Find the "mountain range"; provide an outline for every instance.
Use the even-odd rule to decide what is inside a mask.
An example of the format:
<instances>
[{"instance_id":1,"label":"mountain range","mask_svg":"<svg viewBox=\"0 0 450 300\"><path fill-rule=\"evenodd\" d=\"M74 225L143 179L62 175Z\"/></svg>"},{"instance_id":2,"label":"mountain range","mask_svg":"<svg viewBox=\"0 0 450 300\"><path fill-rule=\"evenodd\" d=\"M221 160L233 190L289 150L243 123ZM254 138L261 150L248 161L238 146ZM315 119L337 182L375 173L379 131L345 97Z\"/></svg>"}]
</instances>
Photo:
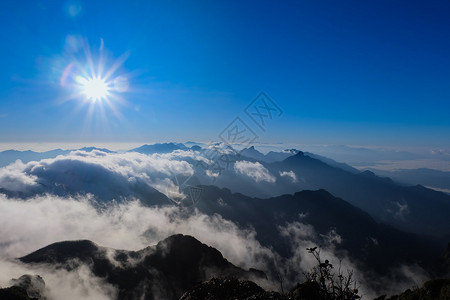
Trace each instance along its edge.
<instances>
[{"instance_id":1,"label":"mountain range","mask_svg":"<svg viewBox=\"0 0 450 300\"><path fill-rule=\"evenodd\" d=\"M254 232L255 240L272 254L259 258L265 260L263 271L243 269L228 262L218 250L207 246L190 236L174 235L153 246L137 251L117 250L100 246L88 240L54 243L19 259L26 264L46 264L69 271L82 265L89 265L94 275L118 288L118 299L132 299L143 295L148 298L178 299L191 288L214 277L231 277L273 282L285 264L284 274L286 281L291 283L298 279L303 270L294 266L300 248L316 245L333 252L337 259L350 260L377 293L381 293L385 283L377 280L406 265L420 267L431 277L445 275L448 270L448 249L441 255L450 239L450 195L427 188L428 183L409 185L398 176L393 178L377 176L374 170L361 171L351 166L320 155L292 149L264 154L252 147L238 151L227 145L221 144L206 145L173 143L144 145L121 153L92 147L75 150L55 150L43 153L10 151L0 152L0 189L0 193L16 201L34 201L36 196L55 195L61 198L89 196L98 211L102 211L112 205L137 199L145 207L177 207L187 215L217 216L243 230ZM425 174L432 174L434 183L440 178L445 186L446 174L424 169ZM240 282L212 282L210 286L231 284L239 288ZM18 158L24 163L14 163Z\"/></svg>"}]
</instances>

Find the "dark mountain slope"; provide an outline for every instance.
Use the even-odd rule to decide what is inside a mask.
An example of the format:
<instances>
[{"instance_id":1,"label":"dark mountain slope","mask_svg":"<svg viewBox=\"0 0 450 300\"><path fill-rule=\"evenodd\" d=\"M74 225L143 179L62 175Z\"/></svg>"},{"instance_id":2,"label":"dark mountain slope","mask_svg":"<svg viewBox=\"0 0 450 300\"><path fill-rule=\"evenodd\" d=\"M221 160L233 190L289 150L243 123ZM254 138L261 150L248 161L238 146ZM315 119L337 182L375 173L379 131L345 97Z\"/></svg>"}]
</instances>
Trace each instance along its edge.
<instances>
[{"instance_id":1,"label":"dark mountain slope","mask_svg":"<svg viewBox=\"0 0 450 300\"><path fill-rule=\"evenodd\" d=\"M19 259L25 263L41 263L55 265L70 270L85 262L91 268L94 275L105 278L110 283L118 287L119 291L118 299L134 299L145 294L145 299L178 299L184 292L198 283L209 279L214 276L221 277L232 276L238 278L247 278L260 276L259 272L245 271L233 265L225 259L219 251L202 243L190 236L174 235L160 242L156 246L148 247L139 251L115 250L101 247L87 240L63 242L52 244ZM113 251L113 261L107 255L107 251Z\"/></svg>"},{"instance_id":2,"label":"dark mountain slope","mask_svg":"<svg viewBox=\"0 0 450 300\"><path fill-rule=\"evenodd\" d=\"M43 296L45 291L45 283L41 276L37 275L31 275L27 274L23 275L17 279L13 279L10 281L11 287L0 289L0 299L5 300L46 300L46 296Z\"/></svg>"},{"instance_id":3,"label":"dark mountain slope","mask_svg":"<svg viewBox=\"0 0 450 300\"><path fill-rule=\"evenodd\" d=\"M278 293L274 292L267 292L252 281L242 281L235 279L220 279L214 278L209 281L201 283L183 295L180 300L239 300L287 300L287 298L282 296Z\"/></svg>"},{"instance_id":4,"label":"dark mountain slope","mask_svg":"<svg viewBox=\"0 0 450 300\"><path fill-rule=\"evenodd\" d=\"M15 286L10 286L12 287L4 288L0 288L0 299L5 300L38 300L40 299L36 298L29 297L25 289L21 287Z\"/></svg>"},{"instance_id":5,"label":"dark mountain slope","mask_svg":"<svg viewBox=\"0 0 450 300\"><path fill-rule=\"evenodd\" d=\"M382 178L367 172L356 174L331 166L319 160L309 157L300 152L281 162L266 165L273 175L281 171L292 170L299 179L298 183L285 182L282 186L275 188L292 193L301 189L324 189L336 196L342 198L369 213L378 220L404 230L418 233L438 235L442 236L450 233L450 196L445 194L421 187L406 187L398 185L386 178Z\"/></svg>"},{"instance_id":6,"label":"dark mountain slope","mask_svg":"<svg viewBox=\"0 0 450 300\"><path fill-rule=\"evenodd\" d=\"M237 193L232 193L227 189L222 189L212 186L202 186L202 198L197 205L197 210L210 215L216 213L245 227L253 227L257 233L257 238L262 244L273 248L284 257L289 257L291 253L291 242L280 234L280 226L284 226L288 223L299 222L312 225L319 234L326 235L333 229L342 237L342 242L337 249L348 251L353 258L357 258L365 265L381 273L396 265L416 262L429 269L433 266L444 246L434 239L400 231L392 227L378 223L371 216L360 209L341 199L335 197L324 190L299 192L292 195L284 195L267 199L253 198Z\"/></svg>"},{"instance_id":7,"label":"dark mountain slope","mask_svg":"<svg viewBox=\"0 0 450 300\"><path fill-rule=\"evenodd\" d=\"M23 198L29 198L37 195L50 194L61 196L74 196L86 194L92 194L100 202L108 202L112 200L120 201L129 197L136 197L145 205L166 205L172 202L163 194L149 185L146 181L141 178L136 178L132 181L118 173L111 170L106 166L79 160L73 160L69 158L64 158L53 162L50 166L43 164L33 168L31 174L37 177L37 185L31 186L25 190L20 192L9 191L0 187L0 192L4 193L9 196L13 196Z\"/></svg>"},{"instance_id":8,"label":"dark mountain slope","mask_svg":"<svg viewBox=\"0 0 450 300\"><path fill-rule=\"evenodd\" d=\"M435 279L426 282L422 287L412 290L409 289L399 295L395 295L388 298L384 296L380 297L374 300L446 300L450 299L450 279Z\"/></svg>"},{"instance_id":9,"label":"dark mountain slope","mask_svg":"<svg viewBox=\"0 0 450 300\"><path fill-rule=\"evenodd\" d=\"M261 198L273 197L287 193L291 194L301 190L313 190L324 189L337 196L366 211L378 221L389 224L402 230L422 234L440 236L450 235L450 195L434 191L430 189L416 189L400 185L388 178L380 177L369 171L361 172L355 172L355 170L344 170L336 164L332 166L324 161L306 155L298 150L297 154L291 156L280 162L266 163L242 156L228 157L228 161L249 161L236 170L236 164L224 165L220 175L214 179L214 184L249 196ZM257 157L253 148L248 148L244 153ZM206 182L204 177L200 177L200 182Z\"/></svg>"}]
</instances>

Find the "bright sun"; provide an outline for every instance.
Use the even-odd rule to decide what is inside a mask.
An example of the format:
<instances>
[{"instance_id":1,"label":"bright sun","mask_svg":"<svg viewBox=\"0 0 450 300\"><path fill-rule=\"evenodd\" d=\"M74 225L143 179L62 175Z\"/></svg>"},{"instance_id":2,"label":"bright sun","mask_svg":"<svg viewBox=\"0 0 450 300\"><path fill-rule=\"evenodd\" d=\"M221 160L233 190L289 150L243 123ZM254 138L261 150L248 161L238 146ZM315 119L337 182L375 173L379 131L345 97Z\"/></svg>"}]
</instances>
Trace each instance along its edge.
<instances>
[{"instance_id":1,"label":"bright sun","mask_svg":"<svg viewBox=\"0 0 450 300\"><path fill-rule=\"evenodd\" d=\"M67 100L76 100L77 111L83 107L88 108L84 111L87 113L86 120L89 121L94 118L100 117L105 126L110 119L107 113L120 120L125 119L119 110L120 106L127 104L123 94L129 91L129 87L128 74L123 72L122 66L128 56L128 51L109 64L104 53L103 39L101 43L98 56L92 57L89 45L83 41L80 41L80 50L85 50L75 53L71 53L70 60L61 75L60 82L61 86L66 87L71 92L67 94Z\"/></svg>"},{"instance_id":2,"label":"bright sun","mask_svg":"<svg viewBox=\"0 0 450 300\"><path fill-rule=\"evenodd\" d=\"M105 82L105 80L99 77L86 78L80 77L76 79L81 84L81 90L88 100L93 101L98 101L106 99L109 94L110 89L109 84Z\"/></svg>"}]
</instances>

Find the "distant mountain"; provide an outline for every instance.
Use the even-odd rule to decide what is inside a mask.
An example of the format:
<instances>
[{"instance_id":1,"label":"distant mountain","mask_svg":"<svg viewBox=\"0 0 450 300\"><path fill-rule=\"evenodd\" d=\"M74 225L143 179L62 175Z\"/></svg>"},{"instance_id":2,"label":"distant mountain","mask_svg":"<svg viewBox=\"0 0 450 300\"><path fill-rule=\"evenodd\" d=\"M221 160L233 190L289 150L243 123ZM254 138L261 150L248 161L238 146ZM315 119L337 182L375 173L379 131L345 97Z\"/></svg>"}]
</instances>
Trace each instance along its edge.
<instances>
[{"instance_id":1,"label":"distant mountain","mask_svg":"<svg viewBox=\"0 0 450 300\"><path fill-rule=\"evenodd\" d=\"M115 153L115 151L112 151L108 149L104 148L89 147L85 147L77 150L81 151L90 152L91 152L95 150L107 153Z\"/></svg>"},{"instance_id":2,"label":"distant mountain","mask_svg":"<svg viewBox=\"0 0 450 300\"><path fill-rule=\"evenodd\" d=\"M217 160L218 171L200 167L203 163L193 156L175 159L187 161L196 171L191 181L207 185L212 184L251 196L262 198L273 197L302 190L311 190L324 189L337 196L366 211L378 221L392 225L403 230L423 234L430 234L440 236L450 234L450 219L448 215L450 208L450 196L418 186L410 187L398 184L390 179L377 176L372 172L359 172L348 165L337 162L325 157L292 149L279 152L270 152L265 155L252 147L242 150L239 154L226 145L217 144L215 149L208 149L212 157L211 161ZM100 162L91 163L66 159L54 163L51 167L34 168L28 172L38 178L38 185L28 186L26 190L7 188L12 184L0 186L0 191L10 196L24 198L41 193L49 193L59 195L72 195L90 193L102 201L116 200L128 197L136 197L148 205L170 203L167 197L149 185L149 180L143 176L135 176L130 180L125 180L112 170L106 169ZM130 150L148 154L157 153L167 153L177 150L190 150L184 144L176 143L146 145ZM150 177L153 185L171 178L164 178L168 174L159 173ZM56 155L69 150L55 150L41 155ZM88 151L99 150L109 152L109 150L90 147L82 149ZM237 163L241 163L241 169L236 168ZM201 152L194 144L194 150ZM30 155L36 152L23 152ZM4 179L7 184L9 179Z\"/></svg>"},{"instance_id":3,"label":"distant mountain","mask_svg":"<svg viewBox=\"0 0 450 300\"><path fill-rule=\"evenodd\" d=\"M11 191L4 188L0 187L0 192L12 197L25 198L29 198L39 195L50 194L64 197L91 194L95 196L95 199L104 204L113 200L120 201L134 197L138 199L145 205L149 206L170 204L171 202L165 195L151 186L144 180L140 178L135 178L131 180L112 170L101 164L95 164L85 161L72 159L68 158L59 160L49 165L42 166L33 168L33 175L37 177L37 184L29 187L25 190L21 191Z\"/></svg>"},{"instance_id":4,"label":"distant mountain","mask_svg":"<svg viewBox=\"0 0 450 300\"><path fill-rule=\"evenodd\" d=\"M202 147L206 145L207 144L205 144L201 142L188 141L186 142L181 143L188 147L197 146L198 146Z\"/></svg>"},{"instance_id":5,"label":"distant mountain","mask_svg":"<svg viewBox=\"0 0 450 300\"><path fill-rule=\"evenodd\" d=\"M201 147L197 145L193 145L190 149L194 151L202 151L202 148Z\"/></svg>"},{"instance_id":6,"label":"distant mountain","mask_svg":"<svg viewBox=\"0 0 450 300\"><path fill-rule=\"evenodd\" d=\"M274 162L281 161L300 152L299 150L293 149L287 149L285 150L280 152L276 152L272 151L268 152L265 157L267 162Z\"/></svg>"},{"instance_id":7,"label":"distant mountain","mask_svg":"<svg viewBox=\"0 0 450 300\"><path fill-rule=\"evenodd\" d=\"M23 163L27 163L27 162L50 158L54 158L60 155L64 155L70 153L70 150L55 149L50 151L44 152L25 151L9 150L0 152L0 167L8 165L20 159Z\"/></svg>"},{"instance_id":8,"label":"distant mountain","mask_svg":"<svg viewBox=\"0 0 450 300\"><path fill-rule=\"evenodd\" d=\"M344 162L355 166L358 165L366 165L388 160L412 160L428 158L430 157L430 155L418 154L406 151L401 151L386 149L371 148L344 146L346 145L329 145L325 146L310 146L304 147L310 152L333 159L337 161Z\"/></svg>"},{"instance_id":9,"label":"distant mountain","mask_svg":"<svg viewBox=\"0 0 450 300\"><path fill-rule=\"evenodd\" d=\"M171 236L155 245L138 251L115 250L99 246L88 240L59 242L40 249L19 259L24 263L31 264L46 264L71 270L81 264L87 264L91 269L94 275L104 278L108 282L116 286L119 290L118 299L140 299L144 294L146 299L177 299L185 292L197 284L213 277L260 278L262 272L246 271L233 265L225 259L219 251L200 242L193 237L178 234Z\"/></svg>"},{"instance_id":10,"label":"distant mountain","mask_svg":"<svg viewBox=\"0 0 450 300\"><path fill-rule=\"evenodd\" d=\"M357 169L345 163L341 163L329 158L319 155L313 153L305 152L304 153L304 154L312 158L313 158L317 159L333 167L336 167L352 173L358 173L361 172Z\"/></svg>"},{"instance_id":11,"label":"distant mountain","mask_svg":"<svg viewBox=\"0 0 450 300\"><path fill-rule=\"evenodd\" d=\"M181 143L156 143L158 144L144 145L140 147L129 150L129 152L136 152L144 154L166 153L170 153L176 150L186 150L190 149L183 144Z\"/></svg>"},{"instance_id":12,"label":"distant mountain","mask_svg":"<svg viewBox=\"0 0 450 300\"><path fill-rule=\"evenodd\" d=\"M239 152L243 157L247 157L259 161L269 163L282 161L287 158L297 154L302 151L295 149L287 149L283 151L278 152L274 151L271 151L266 154L264 154L256 150L254 146L244 149ZM332 159L319 155L312 153L306 152L302 152L308 156L314 158L326 163L331 166L340 168L347 171L354 173L358 173L359 171L358 169L354 168L349 165L344 163L340 163Z\"/></svg>"},{"instance_id":13,"label":"distant mountain","mask_svg":"<svg viewBox=\"0 0 450 300\"><path fill-rule=\"evenodd\" d=\"M265 165L272 174L278 174L283 171L293 171L299 180L298 184L287 181L275 186L276 193L285 192L291 193L303 189L324 189L371 214L376 219L404 230L424 234L444 235L450 233L450 219L447 215L450 211L450 196L421 186L407 187L398 185L388 178L383 178L367 172L356 174L329 165L319 160L309 157L301 152L281 162Z\"/></svg>"},{"instance_id":14,"label":"distant mountain","mask_svg":"<svg viewBox=\"0 0 450 300\"><path fill-rule=\"evenodd\" d=\"M450 172L443 171L424 168L416 169L402 169L390 171L375 169L372 168L371 171L380 176L384 176L389 177L398 182L403 184L414 185L418 185L418 184L435 188L444 189L450 191Z\"/></svg>"},{"instance_id":15,"label":"distant mountain","mask_svg":"<svg viewBox=\"0 0 450 300\"><path fill-rule=\"evenodd\" d=\"M298 152L282 161L271 163L267 163L242 156L228 157L227 164L223 163L220 175L214 178L214 185L250 196L261 198L273 197L288 193L294 193L301 190L313 190L324 189L336 196L343 199L367 212L377 220L394 226L405 231L440 236L450 234L450 219L447 215L450 211L450 196L421 186L410 187L398 184L390 179L377 176L372 172L358 172L349 168L344 169L335 164L311 157L302 152ZM243 170L239 174L236 170L236 163L243 165ZM197 173L201 182L207 182L207 177ZM250 147L246 153L255 152Z\"/></svg>"},{"instance_id":16,"label":"distant mountain","mask_svg":"<svg viewBox=\"0 0 450 300\"><path fill-rule=\"evenodd\" d=\"M281 161L289 157L298 153L299 151L295 149L289 149L279 152L271 151L266 154L264 154L256 150L254 146L252 146L248 148L245 148L238 153L242 156L250 158L258 161L267 162L267 163Z\"/></svg>"},{"instance_id":17,"label":"distant mountain","mask_svg":"<svg viewBox=\"0 0 450 300\"><path fill-rule=\"evenodd\" d=\"M265 155L257 150L256 150L254 146L252 146L248 148L244 148L244 149L240 151L240 154L245 157L251 158L256 160L265 161Z\"/></svg>"},{"instance_id":18,"label":"distant mountain","mask_svg":"<svg viewBox=\"0 0 450 300\"><path fill-rule=\"evenodd\" d=\"M106 155L118 157L122 164L127 164L132 169L136 161L135 156L144 155L112 154L110 150L91 147L82 149L78 151L102 151L86 158L82 153L67 155L62 155L50 161L41 161L24 166L19 165L10 167L16 172L20 172L34 178L33 184L23 184L22 180L17 180L18 183L10 184L11 179L7 168L4 174L0 168L0 193L16 198L26 199L39 195L50 194L62 197L71 196L75 197L89 194L93 195L98 202L106 203L113 200L120 201L132 198L138 199L145 205L164 205L172 203L165 195L148 183L152 180L146 175L139 176L146 170L142 169L130 176L128 170L117 171L123 166L116 162L111 163L106 159ZM93 159L98 156L99 160Z\"/></svg>"},{"instance_id":19,"label":"distant mountain","mask_svg":"<svg viewBox=\"0 0 450 300\"><path fill-rule=\"evenodd\" d=\"M43 152L25 151L9 150L0 152L0 167L6 166L16 161L16 160L20 160L25 163L32 161L38 161L43 159L47 159L54 158L60 155L66 155L73 151L79 150L89 152L96 150L108 153L115 153L107 149L102 148L90 147L85 147L80 149L67 150L57 149L49 151Z\"/></svg>"}]
</instances>

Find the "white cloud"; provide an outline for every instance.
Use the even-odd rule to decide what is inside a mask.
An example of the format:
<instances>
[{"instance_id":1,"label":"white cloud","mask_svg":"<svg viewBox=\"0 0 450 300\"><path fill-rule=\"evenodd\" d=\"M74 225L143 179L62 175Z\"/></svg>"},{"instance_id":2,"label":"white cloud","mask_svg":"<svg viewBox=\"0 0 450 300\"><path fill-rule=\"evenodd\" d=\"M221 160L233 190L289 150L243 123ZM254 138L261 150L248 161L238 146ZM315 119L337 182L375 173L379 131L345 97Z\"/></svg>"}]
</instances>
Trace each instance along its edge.
<instances>
[{"instance_id":1,"label":"white cloud","mask_svg":"<svg viewBox=\"0 0 450 300\"><path fill-rule=\"evenodd\" d=\"M431 154L436 155L448 155L450 154L447 150L443 149L432 149L430 150Z\"/></svg>"},{"instance_id":2,"label":"white cloud","mask_svg":"<svg viewBox=\"0 0 450 300\"><path fill-rule=\"evenodd\" d=\"M280 176L285 176L290 177L293 182L298 182L296 175L293 171L280 171Z\"/></svg>"},{"instance_id":3,"label":"white cloud","mask_svg":"<svg viewBox=\"0 0 450 300\"><path fill-rule=\"evenodd\" d=\"M42 276L45 282L45 287L43 296L50 300L64 299L71 300L85 299L90 300L109 300L117 298L117 289L102 278L94 276L88 267L83 265L69 272L63 269L44 265L26 265L12 260L0 259L0 286L3 287L9 287L11 278L18 278L25 274L38 274Z\"/></svg>"},{"instance_id":4,"label":"white cloud","mask_svg":"<svg viewBox=\"0 0 450 300\"><path fill-rule=\"evenodd\" d=\"M322 245L322 256L337 266L342 259L342 269L354 269L358 280L364 287L365 277L356 270L356 266L345 253L338 254L334 245L341 243L342 239L334 229L326 235L319 235L311 225L293 222L279 228L280 233L291 245L293 255L285 260L280 259L278 254L260 244L256 238L257 233L251 228L242 228L218 215L209 216L196 211L173 206L159 207L145 207L138 201L134 201L112 204L100 210L92 203L93 199L88 197L60 197L48 195L35 197L28 200L12 199L0 194L0 236L2 237L0 247L0 286L7 286L7 281L25 274L41 274L49 287L49 299L61 299L65 292L74 299L110 299L116 292L112 287L99 278L93 278L88 269L81 268L70 274L43 267L39 269L21 264L11 263L11 259L22 256L57 241L87 239L93 241L102 246L119 249L138 250L153 244L173 234L179 233L192 235L202 242L218 249L231 263L247 269L253 267L267 271L269 264L274 263L281 270L286 269L289 275L309 270L316 264L311 255L307 253L306 248L316 245ZM363 287L364 295L374 295L371 290ZM408 278L414 278L415 270L411 271ZM290 284L301 279L296 278Z\"/></svg>"},{"instance_id":5,"label":"white cloud","mask_svg":"<svg viewBox=\"0 0 450 300\"><path fill-rule=\"evenodd\" d=\"M208 169L207 171L206 169L206 175L213 178L216 178L220 176L220 173L216 172L214 172Z\"/></svg>"},{"instance_id":6,"label":"white cloud","mask_svg":"<svg viewBox=\"0 0 450 300\"><path fill-rule=\"evenodd\" d=\"M335 231L320 237L311 226L295 222L279 228L281 236L287 238L292 248L293 256L282 263L278 255L258 242L255 231L251 228L243 229L218 215L207 216L195 210L187 210L177 207L144 207L139 201L133 200L154 188L171 197L183 197L171 179L176 175L191 176L194 171L192 165L182 159L198 159L198 154L193 151L176 151L172 153L148 155L136 153L119 153L109 154L99 151L75 151L68 155L24 164L19 161L0 169L0 187L12 191L28 192L30 196L28 200L8 198L0 193L0 268L3 272L0 277L0 285L6 286L5 281L23 274L33 272L43 275L53 294L49 299L58 299L68 290L74 299L106 299L115 293L114 289L100 281L91 280L86 270L81 269L71 276L49 270L33 270L22 265L18 267L7 263L8 259L25 255L51 243L63 240L88 239L107 247L132 250L142 249L173 234L180 233L192 235L201 241L218 249L231 262L244 268L254 267L265 270L270 263L296 271L308 271L314 262L304 249L324 240L326 244L322 253L333 262L338 260L333 244L343 241ZM234 166L235 172L249 177L258 182L275 182L276 178L259 162L237 161ZM122 197L123 203L112 203L100 209L95 204L96 199L116 199ZM290 170L279 173L297 181L296 174ZM355 269L355 265L344 255L343 266ZM81 283L70 288L62 278L66 278ZM398 204L399 216L407 212L407 207ZM83 196L79 192L92 193ZM217 176L213 172L207 176ZM53 193L59 196L44 193Z\"/></svg>"},{"instance_id":7,"label":"white cloud","mask_svg":"<svg viewBox=\"0 0 450 300\"><path fill-rule=\"evenodd\" d=\"M261 163L257 162L253 163L248 161L237 161L234 165L234 169L236 173L242 174L247 176L253 179L257 182L264 181L268 182L273 183L277 180L276 179Z\"/></svg>"},{"instance_id":8,"label":"white cloud","mask_svg":"<svg viewBox=\"0 0 450 300\"><path fill-rule=\"evenodd\" d=\"M290 241L291 248L293 254L285 263L287 274L298 272L309 272L317 263L316 259L306 249L320 245L320 256L323 261L326 259L335 267L334 272L338 271L340 267L345 276L347 271L355 270L354 279L358 282L360 293L369 299L376 297L376 293L370 288L362 272L358 272L356 263L350 259L346 252L336 250L336 245L341 243L342 239L336 231L332 228L327 235L319 235L314 228L310 225L295 221L279 227L280 234ZM295 284L294 281L289 284Z\"/></svg>"},{"instance_id":9,"label":"white cloud","mask_svg":"<svg viewBox=\"0 0 450 300\"><path fill-rule=\"evenodd\" d=\"M22 171L27 167L19 160L14 163L0 169L0 188L6 189L10 191L26 191L29 187L38 185L36 184L37 177L31 174L28 174Z\"/></svg>"},{"instance_id":10,"label":"white cloud","mask_svg":"<svg viewBox=\"0 0 450 300\"><path fill-rule=\"evenodd\" d=\"M26 274L38 274L42 275L50 292L47 296L52 299L111 299L116 291L100 279L91 276L87 269L78 269L69 274L46 267L37 268L16 262L11 263L11 259L23 256L42 247L58 241L88 239L102 246L118 249L137 250L154 244L170 235L179 233L192 235L205 244L215 247L232 263L246 269L253 267L267 271L268 263L279 259L277 255L256 240L256 233L252 228L244 229L218 215L208 216L195 210L187 210L176 206L156 207L145 207L138 201L133 201L110 205L100 210L92 203L93 199L88 197L71 197L63 198L50 195L40 196L28 200L12 199L0 194L0 236L2 237L0 245L0 286L7 286L10 279ZM72 298L63 298L64 292L70 293Z\"/></svg>"},{"instance_id":11,"label":"white cloud","mask_svg":"<svg viewBox=\"0 0 450 300\"><path fill-rule=\"evenodd\" d=\"M89 239L103 246L119 249L136 250L141 249L157 242L173 234L180 233L192 235L207 244L218 248L231 262L246 268L264 266L264 261L257 261L254 257L268 256L272 255L270 250L261 246L256 239L256 232L251 229L241 229L234 223L224 219L220 215L207 216L195 210L189 211L176 206L158 207L143 207L138 200L112 205L100 210L92 202L92 198L63 198L49 195L36 197L25 201L10 199L0 194L0 235L2 239L0 247L2 256L8 258L20 257L49 244L63 240Z\"/></svg>"},{"instance_id":12,"label":"white cloud","mask_svg":"<svg viewBox=\"0 0 450 300\"><path fill-rule=\"evenodd\" d=\"M110 200L133 195L144 198L153 192L153 188L165 194L171 186L170 193L179 193L178 188L168 183L167 179L177 174L189 176L194 173L193 167L187 161L180 161L174 158L185 157L191 154L184 152L177 152L170 155L147 155L134 152L126 153L115 153L109 154L95 150L91 152L76 151L64 156L59 156L53 159L45 159L24 164L19 161L6 167L0 169L0 187L12 191L19 191L28 192L32 195L40 193L52 193L60 195L83 193L91 193L103 200Z\"/></svg>"}]
</instances>

